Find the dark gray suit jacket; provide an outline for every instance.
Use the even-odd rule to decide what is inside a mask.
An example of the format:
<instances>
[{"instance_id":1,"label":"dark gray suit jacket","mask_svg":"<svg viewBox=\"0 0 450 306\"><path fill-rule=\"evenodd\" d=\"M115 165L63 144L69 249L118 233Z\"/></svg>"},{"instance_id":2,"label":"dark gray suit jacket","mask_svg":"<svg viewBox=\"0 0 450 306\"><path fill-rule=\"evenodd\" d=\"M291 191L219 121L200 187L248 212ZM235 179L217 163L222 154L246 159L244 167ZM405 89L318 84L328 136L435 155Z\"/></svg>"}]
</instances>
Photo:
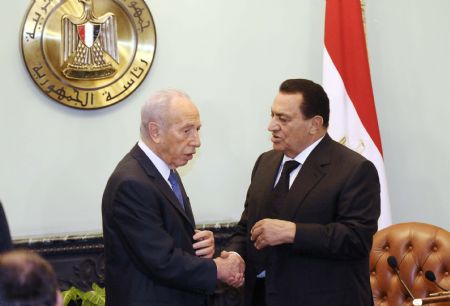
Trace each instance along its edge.
<instances>
[{"instance_id":1,"label":"dark gray suit jacket","mask_svg":"<svg viewBox=\"0 0 450 306\"><path fill-rule=\"evenodd\" d=\"M9 229L7 221L1 202L0 203L0 253L7 251L11 249L12 249L12 243Z\"/></svg>"},{"instance_id":2,"label":"dark gray suit jacket","mask_svg":"<svg viewBox=\"0 0 450 306\"><path fill-rule=\"evenodd\" d=\"M368 306L373 304L369 278L369 254L372 243L372 236L377 230L377 222L380 212L380 189L377 171L373 164L360 155L333 140L327 134L306 160L294 182L280 211L279 219L291 221L297 224L295 243L266 248L262 251L257 251L250 239L250 230L256 222L269 216L271 211L270 199L277 172L283 156L280 152L270 151L263 154L257 160L253 170L251 184L248 190L244 211L238 226L238 231L232 238L228 249L235 250L243 256L247 264L245 289L246 305L250 305L258 265L264 265L266 273L267 302L269 306L291 305L314 306L332 305L337 306Z\"/></svg>"},{"instance_id":3,"label":"dark gray suit jacket","mask_svg":"<svg viewBox=\"0 0 450 306\"><path fill-rule=\"evenodd\" d=\"M204 306L207 293L212 293L215 288L217 273L213 260L196 257L192 246L195 224L189 200L183 188L182 192L185 201L186 211L181 208L172 190L144 152L136 145L120 162L109 179L103 197L102 209L106 264L106 306L169 306Z\"/></svg>"}]
</instances>

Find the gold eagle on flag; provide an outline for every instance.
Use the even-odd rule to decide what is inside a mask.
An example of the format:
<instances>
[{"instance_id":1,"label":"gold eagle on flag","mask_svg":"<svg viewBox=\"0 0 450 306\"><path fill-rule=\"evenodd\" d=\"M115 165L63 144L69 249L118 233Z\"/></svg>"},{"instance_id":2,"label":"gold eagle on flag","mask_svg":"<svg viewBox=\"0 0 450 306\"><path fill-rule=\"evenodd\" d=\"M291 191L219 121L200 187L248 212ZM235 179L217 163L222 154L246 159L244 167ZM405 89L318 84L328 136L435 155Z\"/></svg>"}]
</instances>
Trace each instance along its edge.
<instances>
[{"instance_id":1,"label":"gold eagle on flag","mask_svg":"<svg viewBox=\"0 0 450 306\"><path fill-rule=\"evenodd\" d=\"M62 35L61 52L62 72L67 78L84 80L101 79L113 76L117 71L117 64L119 64L119 59L117 47L117 28L116 17L111 13L107 13L100 17L96 17L93 12L93 0L78 0L84 7L82 16L78 17L67 15L62 16Z\"/></svg>"}]
</instances>

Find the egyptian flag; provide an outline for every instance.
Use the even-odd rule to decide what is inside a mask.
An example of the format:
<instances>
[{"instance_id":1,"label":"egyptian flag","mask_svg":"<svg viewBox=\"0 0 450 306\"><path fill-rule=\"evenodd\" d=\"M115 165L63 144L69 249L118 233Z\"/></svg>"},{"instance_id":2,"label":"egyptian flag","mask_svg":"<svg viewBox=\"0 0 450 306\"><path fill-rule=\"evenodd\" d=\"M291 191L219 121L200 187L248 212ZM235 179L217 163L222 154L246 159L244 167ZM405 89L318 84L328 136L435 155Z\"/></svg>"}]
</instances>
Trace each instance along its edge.
<instances>
[{"instance_id":1,"label":"egyptian flag","mask_svg":"<svg viewBox=\"0 0 450 306\"><path fill-rule=\"evenodd\" d=\"M331 137L358 152L374 163L378 171L381 187L381 214L378 224L380 229L391 224L391 217L386 178L384 167L382 147L372 89L361 6L360 0L327 0L325 18L325 45L323 59L323 85L330 99L330 125L328 131Z\"/></svg>"}]
</instances>

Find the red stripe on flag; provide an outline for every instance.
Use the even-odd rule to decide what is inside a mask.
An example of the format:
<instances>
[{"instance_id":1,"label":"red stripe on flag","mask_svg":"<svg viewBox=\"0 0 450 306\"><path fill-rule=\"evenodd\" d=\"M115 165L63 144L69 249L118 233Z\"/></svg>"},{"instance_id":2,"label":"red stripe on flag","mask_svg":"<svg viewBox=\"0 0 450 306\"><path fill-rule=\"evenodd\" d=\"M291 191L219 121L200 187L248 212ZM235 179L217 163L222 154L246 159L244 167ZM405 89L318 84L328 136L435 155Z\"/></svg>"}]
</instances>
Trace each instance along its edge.
<instances>
[{"instance_id":1,"label":"red stripe on flag","mask_svg":"<svg viewBox=\"0 0 450 306\"><path fill-rule=\"evenodd\" d=\"M82 25L78 27L79 35L83 43L85 43L85 25Z\"/></svg>"},{"instance_id":2,"label":"red stripe on flag","mask_svg":"<svg viewBox=\"0 0 450 306\"><path fill-rule=\"evenodd\" d=\"M327 0L325 22L325 46L344 83L347 93L352 101L362 123L375 144L382 156L382 148L371 82L366 43L362 17L361 5L360 0Z\"/></svg>"}]
</instances>

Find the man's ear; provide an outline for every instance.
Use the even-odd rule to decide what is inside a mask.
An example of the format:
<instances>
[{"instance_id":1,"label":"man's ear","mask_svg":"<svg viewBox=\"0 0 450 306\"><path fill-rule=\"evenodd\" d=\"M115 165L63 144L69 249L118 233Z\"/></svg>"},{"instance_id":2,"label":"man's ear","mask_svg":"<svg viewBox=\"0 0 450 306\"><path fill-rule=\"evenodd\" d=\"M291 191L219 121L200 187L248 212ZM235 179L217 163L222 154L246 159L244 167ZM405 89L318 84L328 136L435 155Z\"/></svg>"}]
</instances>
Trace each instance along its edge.
<instances>
[{"instance_id":1,"label":"man's ear","mask_svg":"<svg viewBox=\"0 0 450 306\"><path fill-rule=\"evenodd\" d=\"M315 115L311 120L310 134L315 134L322 130L323 126L323 123L324 121L322 116Z\"/></svg>"},{"instance_id":2,"label":"man's ear","mask_svg":"<svg viewBox=\"0 0 450 306\"><path fill-rule=\"evenodd\" d=\"M159 143L161 139L161 126L156 122L149 122L147 126L149 137L154 143Z\"/></svg>"}]
</instances>

